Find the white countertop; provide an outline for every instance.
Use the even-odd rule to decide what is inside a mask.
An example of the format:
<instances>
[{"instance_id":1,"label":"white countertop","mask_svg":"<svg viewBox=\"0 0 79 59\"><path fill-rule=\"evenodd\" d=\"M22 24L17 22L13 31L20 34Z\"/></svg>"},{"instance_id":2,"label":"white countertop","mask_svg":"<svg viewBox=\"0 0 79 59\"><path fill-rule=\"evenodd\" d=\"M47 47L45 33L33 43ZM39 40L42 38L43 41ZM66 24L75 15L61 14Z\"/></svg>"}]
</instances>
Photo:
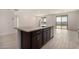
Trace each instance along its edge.
<instances>
[{"instance_id":1,"label":"white countertop","mask_svg":"<svg viewBox=\"0 0 79 59\"><path fill-rule=\"evenodd\" d=\"M42 29L50 27L54 27L52 26L48 26L44 27L21 27L15 28L22 31L30 32Z\"/></svg>"}]
</instances>

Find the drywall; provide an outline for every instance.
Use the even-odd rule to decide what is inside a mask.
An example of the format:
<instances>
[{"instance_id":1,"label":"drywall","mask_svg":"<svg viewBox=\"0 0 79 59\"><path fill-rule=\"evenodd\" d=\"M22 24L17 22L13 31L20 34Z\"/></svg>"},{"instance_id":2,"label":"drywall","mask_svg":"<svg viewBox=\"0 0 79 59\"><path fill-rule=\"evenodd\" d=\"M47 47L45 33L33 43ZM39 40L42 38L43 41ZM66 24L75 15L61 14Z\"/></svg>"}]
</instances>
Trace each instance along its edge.
<instances>
[{"instance_id":1,"label":"drywall","mask_svg":"<svg viewBox=\"0 0 79 59\"><path fill-rule=\"evenodd\" d=\"M75 30L77 30L79 26L79 11L75 11L77 12L72 12L68 13L68 29Z\"/></svg>"},{"instance_id":2,"label":"drywall","mask_svg":"<svg viewBox=\"0 0 79 59\"><path fill-rule=\"evenodd\" d=\"M25 10L21 10L21 11L16 12L16 14L18 18L18 25L19 27L26 26L37 26L39 24L36 24L36 13L32 12L29 10L23 11Z\"/></svg>"},{"instance_id":3,"label":"drywall","mask_svg":"<svg viewBox=\"0 0 79 59\"><path fill-rule=\"evenodd\" d=\"M51 15L53 14L49 15L46 16L51 18L47 18L53 20L53 23L52 21L50 22L48 21L49 24L54 23L52 24L56 26L56 16L64 15L68 15L68 29L73 30L77 30L79 26L79 11L72 11L74 12L63 13L55 14ZM52 19L51 17L52 16Z\"/></svg>"},{"instance_id":4,"label":"drywall","mask_svg":"<svg viewBox=\"0 0 79 59\"><path fill-rule=\"evenodd\" d=\"M46 17L47 22L47 26L55 26L55 19L54 15L45 15L47 16L43 15L45 16L36 16L36 23L34 23L38 26L40 26L40 21L41 17Z\"/></svg>"},{"instance_id":5,"label":"drywall","mask_svg":"<svg viewBox=\"0 0 79 59\"><path fill-rule=\"evenodd\" d=\"M47 25L50 26L55 26L55 19L54 15L46 15L47 21Z\"/></svg>"},{"instance_id":6,"label":"drywall","mask_svg":"<svg viewBox=\"0 0 79 59\"><path fill-rule=\"evenodd\" d=\"M40 9L23 9L25 10L20 10L16 11L16 14L19 19L18 18L19 22L18 20L19 24L18 22L19 25L17 26L39 26L39 22L41 17L47 14L50 14L52 12L50 11L54 12L52 11L56 11L58 10L50 10L44 9L46 10ZM47 18L47 25L53 25L55 24L51 22L53 22L52 18L54 17L52 16L46 16Z\"/></svg>"},{"instance_id":7,"label":"drywall","mask_svg":"<svg viewBox=\"0 0 79 59\"><path fill-rule=\"evenodd\" d=\"M13 27L13 21L14 15L12 11L8 10L4 9L6 10L2 9L0 9L0 35L5 35L10 34L15 32L14 28Z\"/></svg>"},{"instance_id":8,"label":"drywall","mask_svg":"<svg viewBox=\"0 0 79 59\"><path fill-rule=\"evenodd\" d=\"M44 10L42 11L38 10L40 11L32 10L19 10L21 11L17 11L16 13L19 19L18 24L18 26L39 26L39 24L40 18L43 16L40 16L38 15L45 14L44 12L43 14ZM42 15L44 16L47 18L47 24L48 26L52 25L55 26L56 24L55 25L56 21L56 16L61 15L68 15L68 29L77 30L77 28L79 25L78 26L79 21L78 18L79 20L78 14L79 16L79 12L77 11L72 11L74 12L69 12L56 14L50 14L45 16L46 15ZM47 14L49 13L45 13Z\"/></svg>"}]
</instances>

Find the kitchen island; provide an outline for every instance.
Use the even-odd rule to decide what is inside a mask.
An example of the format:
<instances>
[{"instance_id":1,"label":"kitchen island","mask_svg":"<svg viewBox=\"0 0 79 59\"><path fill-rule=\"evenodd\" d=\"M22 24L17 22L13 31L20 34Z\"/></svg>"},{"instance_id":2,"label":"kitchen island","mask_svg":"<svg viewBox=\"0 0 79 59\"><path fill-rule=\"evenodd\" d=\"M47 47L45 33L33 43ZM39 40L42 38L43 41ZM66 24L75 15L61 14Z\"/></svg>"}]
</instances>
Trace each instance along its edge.
<instances>
[{"instance_id":1,"label":"kitchen island","mask_svg":"<svg viewBox=\"0 0 79 59\"><path fill-rule=\"evenodd\" d=\"M21 27L17 28L20 35L19 38L20 36L21 48L22 49L39 49L44 45L51 39L53 38L54 34L54 27L52 26L47 26L45 27Z\"/></svg>"}]
</instances>

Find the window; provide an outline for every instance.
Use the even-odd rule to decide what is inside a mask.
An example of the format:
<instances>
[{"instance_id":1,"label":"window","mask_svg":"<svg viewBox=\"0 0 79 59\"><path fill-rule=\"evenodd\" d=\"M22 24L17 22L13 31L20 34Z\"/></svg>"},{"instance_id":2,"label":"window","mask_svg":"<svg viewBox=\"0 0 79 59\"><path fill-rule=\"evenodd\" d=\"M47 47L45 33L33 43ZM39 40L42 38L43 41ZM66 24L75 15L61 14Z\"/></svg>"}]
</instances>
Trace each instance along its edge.
<instances>
[{"instance_id":1,"label":"window","mask_svg":"<svg viewBox=\"0 0 79 59\"><path fill-rule=\"evenodd\" d=\"M68 18L67 17L69 16L57 16L56 19L56 29L67 29L68 27Z\"/></svg>"}]
</instances>

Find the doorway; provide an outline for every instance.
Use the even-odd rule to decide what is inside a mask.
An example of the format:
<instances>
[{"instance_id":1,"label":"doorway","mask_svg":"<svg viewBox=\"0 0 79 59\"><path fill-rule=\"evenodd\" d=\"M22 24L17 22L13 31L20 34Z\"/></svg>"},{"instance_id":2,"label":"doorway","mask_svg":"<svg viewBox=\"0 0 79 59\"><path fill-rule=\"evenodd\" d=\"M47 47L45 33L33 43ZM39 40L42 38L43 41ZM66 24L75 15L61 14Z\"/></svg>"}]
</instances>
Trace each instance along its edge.
<instances>
[{"instance_id":1,"label":"doorway","mask_svg":"<svg viewBox=\"0 0 79 59\"><path fill-rule=\"evenodd\" d=\"M56 16L56 29L68 29L68 16L66 15L62 16Z\"/></svg>"}]
</instances>

